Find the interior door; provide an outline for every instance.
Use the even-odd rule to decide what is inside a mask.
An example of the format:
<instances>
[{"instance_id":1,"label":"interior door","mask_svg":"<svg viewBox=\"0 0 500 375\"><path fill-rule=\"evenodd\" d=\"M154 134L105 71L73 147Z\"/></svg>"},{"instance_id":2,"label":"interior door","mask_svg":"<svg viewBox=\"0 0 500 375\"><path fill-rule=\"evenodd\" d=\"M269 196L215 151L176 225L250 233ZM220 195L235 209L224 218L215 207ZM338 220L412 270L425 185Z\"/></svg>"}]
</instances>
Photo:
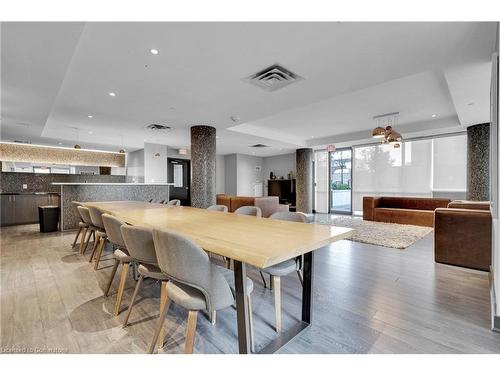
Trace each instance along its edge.
<instances>
[{"instance_id":1,"label":"interior door","mask_svg":"<svg viewBox=\"0 0 500 375\"><path fill-rule=\"evenodd\" d=\"M170 199L180 199L182 206L190 206L190 160L173 158L168 158L168 182L173 184L169 190L170 194Z\"/></svg>"}]
</instances>

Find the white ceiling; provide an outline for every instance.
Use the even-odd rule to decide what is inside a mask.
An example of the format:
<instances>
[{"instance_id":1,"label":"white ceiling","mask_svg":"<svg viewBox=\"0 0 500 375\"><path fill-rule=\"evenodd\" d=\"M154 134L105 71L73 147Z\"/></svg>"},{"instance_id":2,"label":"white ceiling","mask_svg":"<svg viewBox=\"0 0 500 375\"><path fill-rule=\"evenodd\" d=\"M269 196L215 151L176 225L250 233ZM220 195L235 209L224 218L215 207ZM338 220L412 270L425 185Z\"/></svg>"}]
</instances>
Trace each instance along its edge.
<instances>
[{"instance_id":1,"label":"white ceiling","mask_svg":"<svg viewBox=\"0 0 500 375\"><path fill-rule=\"evenodd\" d=\"M238 152L266 156L289 152L300 146L322 144L346 138L346 134L363 134L373 127L372 116L399 110L401 129L433 131L450 122L436 119L454 119L456 128L489 120L489 93L490 57L495 45L495 23L2 23L2 140L25 139L34 143L71 145L77 141L85 147L112 150L124 147L128 150L140 149L145 141L163 143L176 148L189 148L189 126L205 123L218 128L217 153L222 154ZM268 92L242 81L248 76L273 63L280 63L306 79L274 92ZM159 136L143 128L152 123L170 125L175 129ZM247 147L256 143L264 143L272 147L257 150ZM158 55L149 54L151 47L160 50ZM116 92L116 97L108 96L111 91Z\"/></svg>"}]
</instances>

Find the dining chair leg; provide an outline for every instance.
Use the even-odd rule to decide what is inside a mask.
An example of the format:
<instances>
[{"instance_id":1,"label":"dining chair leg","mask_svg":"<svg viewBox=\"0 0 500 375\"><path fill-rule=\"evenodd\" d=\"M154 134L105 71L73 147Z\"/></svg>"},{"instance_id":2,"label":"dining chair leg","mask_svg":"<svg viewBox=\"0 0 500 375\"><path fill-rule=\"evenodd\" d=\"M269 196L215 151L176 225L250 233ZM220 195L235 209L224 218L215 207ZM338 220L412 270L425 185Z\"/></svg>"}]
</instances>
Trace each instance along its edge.
<instances>
[{"instance_id":1,"label":"dining chair leg","mask_svg":"<svg viewBox=\"0 0 500 375\"><path fill-rule=\"evenodd\" d=\"M141 275L140 276L136 284L136 286L129 305L126 316L123 323L123 328L125 328L127 326L130 315L137 296L138 292L139 289L144 277L145 276Z\"/></svg>"},{"instance_id":2,"label":"dining chair leg","mask_svg":"<svg viewBox=\"0 0 500 375\"><path fill-rule=\"evenodd\" d=\"M85 242L85 238L88 230L89 230L88 228L84 228L83 231L82 237L80 243L80 254L83 254L83 247Z\"/></svg>"},{"instance_id":3,"label":"dining chair leg","mask_svg":"<svg viewBox=\"0 0 500 375\"><path fill-rule=\"evenodd\" d=\"M249 321L250 337L250 342L251 352L254 352L254 337L252 309L251 298L249 294L247 298L248 314Z\"/></svg>"},{"instance_id":4,"label":"dining chair leg","mask_svg":"<svg viewBox=\"0 0 500 375\"><path fill-rule=\"evenodd\" d=\"M95 231L92 231L93 239L94 243L96 239L96 236Z\"/></svg>"},{"instance_id":5,"label":"dining chair leg","mask_svg":"<svg viewBox=\"0 0 500 375\"><path fill-rule=\"evenodd\" d=\"M281 292L280 281L281 281L279 276L272 276L273 285L274 289L275 315L275 329L277 333L280 333L281 329Z\"/></svg>"},{"instance_id":6,"label":"dining chair leg","mask_svg":"<svg viewBox=\"0 0 500 375\"><path fill-rule=\"evenodd\" d=\"M91 255L89 259L89 263L91 263L93 260L96 253L96 251L99 245L99 241L95 240L93 246Z\"/></svg>"},{"instance_id":7,"label":"dining chair leg","mask_svg":"<svg viewBox=\"0 0 500 375\"><path fill-rule=\"evenodd\" d=\"M164 301L161 301L160 308L160 316L159 316L156 329L148 351L149 354L152 354L154 351L156 346L159 339L160 333L163 329L166 314L168 310L170 303L169 298L168 300L168 296L165 292L165 294L163 297ZM162 281L162 285L167 283L164 281Z\"/></svg>"},{"instance_id":8,"label":"dining chair leg","mask_svg":"<svg viewBox=\"0 0 500 375\"><path fill-rule=\"evenodd\" d=\"M84 247L82 253L83 254L85 253L90 242L91 235L95 233L95 231L91 229L88 232L88 236L85 242Z\"/></svg>"},{"instance_id":9,"label":"dining chair leg","mask_svg":"<svg viewBox=\"0 0 500 375\"><path fill-rule=\"evenodd\" d=\"M99 241L99 246L97 250L96 251L96 260L94 266L94 270L97 270L99 265L99 264L102 254L104 248L107 240L105 237L101 237Z\"/></svg>"},{"instance_id":10,"label":"dining chair leg","mask_svg":"<svg viewBox=\"0 0 500 375\"><path fill-rule=\"evenodd\" d=\"M267 288L267 284L263 273L261 272L263 271L259 271L261 277L263 282L264 288Z\"/></svg>"},{"instance_id":11,"label":"dining chair leg","mask_svg":"<svg viewBox=\"0 0 500 375\"><path fill-rule=\"evenodd\" d=\"M79 229L75 237L74 241L72 245L72 249L74 249L76 245L77 239L78 241L79 235L80 235L82 231L82 227L79 227Z\"/></svg>"},{"instance_id":12,"label":"dining chair leg","mask_svg":"<svg viewBox=\"0 0 500 375\"><path fill-rule=\"evenodd\" d=\"M303 287L303 277L302 272L301 270L297 270L297 274L300 282Z\"/></svg>"},{"instance_id":13,"label":"dining chair leg","mask_svg":"<svg viewBox=\"0 0 500 375\"><path fill-rule=\"evenodd\" d=\"M160 312L165 306L165 302L166 304L168 300L167 295L167 283L162 281L160 285ZM164 344L165 332L164 326L163 324L159 332L159 336L157 340L157 346L158 348L162 348Z\"/></svg>"},{"instance_id":14,"label":"dining chair leg","mask_svg":"<svg viewBox=\"0 0 500 375\"><path fill-rule=\"evenodd\" d=\"M187 354L192 354L193 352L194 343L196 330L197 319L198 311L190 310L188 314L188 319L187 324L186 335L185 348L184 353Z\"/></svg>"},{"instance_id":15,"label":"dining chair leg","mask_svg":"<svg viewBox=\"0 0 500 375\"><path fill-rule=\"evenodd\" d=\"M130 263L127 262L122 264L122 269L120 277L120 280L117 293L114 310L114 315L117 316L120 312L120 310L121 302L126 281L128 274Z\"/></svg>"},{"instance_id":16,"label":"dining chair leg","mask_svg":"<svg viewBox=\"0 0 500 375\"><path fill-rule=\"evenodd\" d=\"M115 259L115 263L112 270L109 281L104 294L106 298L109 294L109 292L114 278L116 274L117 269L120 263L120 261L119 259Z\"/></svg>"},{"instance_id":17,"label":"dining chair leg","mask_svg":"<svg viewBox=\"0 0 500 375\"><path fill-rule=\"evenodd\" d=\"M216 323L216 310L210 312L210 321L212 325L215 325Z\"/></svg>"}]
</instances>

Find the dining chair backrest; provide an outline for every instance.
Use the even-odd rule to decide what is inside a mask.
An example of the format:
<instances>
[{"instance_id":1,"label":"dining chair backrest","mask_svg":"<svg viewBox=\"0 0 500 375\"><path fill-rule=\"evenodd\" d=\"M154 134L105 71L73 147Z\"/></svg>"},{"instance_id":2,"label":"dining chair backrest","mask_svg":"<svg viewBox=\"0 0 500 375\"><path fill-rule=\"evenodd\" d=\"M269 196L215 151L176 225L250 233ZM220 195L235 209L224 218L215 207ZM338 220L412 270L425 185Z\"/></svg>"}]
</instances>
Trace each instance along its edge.
<instances>
[{"instance_id":1,"label":"dining chair backrest","mask_svg":"<svg viewBox=\"0 0 500 375\"><path fill-rule=\"evenodd\" d=\"M99 209L95 207L91 206L87 207L89 208L90 215L92 222L92 224L96 227L104 229L104 225L102 220L102 216L103 212Z\"/></svg>"},{"instance_id":2,"label":"dining chair backrest","mask_svg":"<svg viewBox=\"0 0 500 375\"><path fill-rule=\"evenodd\" d=\"M244 206L240 207L236 210L233 212L239 215L246 215L251 216L262 217L262 212L260 208L255 206Z\"/></svg>"},{"instance_id":3,"label":"dining chair backrest","mask_svg":"<svg viewBox=\"0 0 500 375\"><path fill-rule=\"evenodd\" d=\"M165 203L168 206L181 206L181 201L178 199L173 199Z\"/></svg>"},{"instance_id":4,"label":"dining chair backrest","mask_svg":"<svg viewBox=\"0 0 500 375\"><path fill-rule=\"evenodd\" d=\"M80 216L84 223L91 225L92 225L92 222L89 209L87 207L83 206L78 206L77 208Z\"/></svg>"},{"instance_id":5,"label":"dining chair backrest","mask_svg":"<svg viewBox=\"0 0 500 375\"><path fill-rule=\"evenodd\" d=\"M152 232L150 228L128 225L126 224L121 226L121 233L128 251L131 256L137 261L141 263L156 265L158 264L153 238Z\"/></svg>"},{"instance_id":6,"label":"dining chair backrest","mask_svg":"<svg viewBox=\"0 0 500 375\"><path fill-rule=\"evenodd\" d=\"M228 212L228 207L224 205L212 205L207 208L207 210L212 211Z\"/></svg>"},{"instance_id":7,"label":"dining chair backrest","mask_svg":"<svg viewBox=\"0 0 500 375\"><path fill-rule=\"evenodd\" d=\"M277 220L289 221L306 223L307 219L305 215L301 213L297 212L279 211L281 212L276 212L272 214L269 218Z\"/></svg>"},{"instance_id":8,"label":"dining chair backrest","mask_svg":"<svg viewBox=\"0 0 500 375\"><path fill-rule=\"evenodd\" d=\"M123 222L125 221L120 220L114 216L104 213L102 217L103 224L109 241L114 244L122 248L126 249L126 245L123 238L121 231L121 226L127 223Z\"/></svg>"},{"instance_id":9,"label":"dining chair backrest","mask_svg":"<svg viewBox=\"0 0 500 375\"><path fill-rule=\"evenodd\" d=\"M165 230L153 229L153 236L158 262L160 269L176 282L190 286L202 292L205 297L208 311L212 311L222 309L231 305L234 301L234 297L226 280L215 264L211 262L206 252L189 238L176 232Z\"/></svg>"},{"instance_id":10,"label":"dining chair backrest","mask_svg":"<svg viewBox=\"0 0 500 375\"><path fill-rule=\"evenodd\" d=\"M83 204L77 201L72 201L71 203L71 207L78 217L79 218L83 220L78 209L79 206L83 206L81 205Z\"/></svg>"}]
</instances>

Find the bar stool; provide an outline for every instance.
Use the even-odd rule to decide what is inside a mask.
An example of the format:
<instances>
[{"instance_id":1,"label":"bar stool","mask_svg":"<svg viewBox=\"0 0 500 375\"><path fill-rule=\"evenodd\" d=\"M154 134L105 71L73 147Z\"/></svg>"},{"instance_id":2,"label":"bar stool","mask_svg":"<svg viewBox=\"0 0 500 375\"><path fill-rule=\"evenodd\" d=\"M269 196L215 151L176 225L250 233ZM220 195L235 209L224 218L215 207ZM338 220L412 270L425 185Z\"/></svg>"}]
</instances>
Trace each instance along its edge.
<instances>
[{"instance_id":1,"label":"bar stool","mask_svg":"<svg viewBox=\"0 0 500 375\"><path fill-rule=\"evenodd\" d=\"M95 240L95 232L97 228L94 227L91 220L90 213L88 208L84 206L78 206L77 208L80 215L86 227L84 227L80 244L80 254L84 254L86 250L92 234L94 235L94 248L98 242ZM88 233L88 237L86 238L87 233Z\"/></svg>"},{"instance_id":2,"label":"bar stool","mask_svg":"<svg viewBox=\"0 0 500 375\"><path fill-rule=\"evenodd\" d=\"M71 204L73 210L79 219L80 219L79 224L79 228L77 232L72 245L72 249L74 249L76 245L78 239L80 235L84 230L85 229L89 227L89 224L85 223L79 212L78 207L82 205L80 202L76 201L72 201ZM80 240L81 242L84 238Z\"/></svg>"},{"instance_id":3,"label":"bar stool","mask_svg":"<svg viewBox=\"0 0 500 375\"><path fill-rule=\"evenodd\" d=\"M106 290L104 294L107 298L118 267L121 263L122 268L116 299L113 315L117 316L120 312L121 302L126 281L131 263L133 260L128 251L120 230L121 226L126 224L126 223L109 214L102 214L102 219L109 242L111 243L116 247L113 254L115 258L115 261Z\"/></svg>"},{"instance_id":4,"label":"bar stool","mask_svg":"<svg viewBox=\"0 0 500 375\"><path fill-rule=\"evenodd\" d=\"M266 284L265 279L262 273L266 273L270 275L272 286L274 290L275 318L275 329L278 334L281 330L281 277L297 271L299 279L302 285L302 276L300 272L303 262L301 257L297 257L294 259L290 259L267 268L262 269L259 271L266 289ZM284 212L277 212L271 215L270 219L289 221L305 223L307 222L307 218L304 214L297 212Z\"/></svg>"},{"instance_id":5,"label":"bar stool","mask_svg":"<svg viewBox=\"0 0 500 375\"><path fill-rule=\"evenodd\" d=\"M153 239L160 269L169 276L169 281L161 281L165 286L165 293L155 333L148 352L153 353L156 343L163 340L162 331L166 314L171 301L189 310L184 352L191 354L193 350L198 312L200 310L216 311L229 307L235 302L234 274L230 271L211 263L207 254L189 238L173 231L153 229ZM247 277L248 310L251 335L251 345L253 351L253 327L250 295L253 290L253 282Z\"/></svg>"},{"instance_id":6,"label":"bar stool","mask_svg":"<svg viewBox=\"0 0 500 375\"><path fill-rule=\"evenodd\" d=\"M139 277L122 326L126 327L138 293L144 278L147 277L160 281L169 279L159 268L153 240L152 230L144 227L127 225L121 225L121 233L130 255L134 261L138 263L138 269ZM164 299L165 287L160 288L160 304ZM159 343L160 348L164 342Z\"/></svg>"},{"instance_id":7,"label":"bar stool","mask_svg":"<svg viewBox=\"0 0 500 375\"><path fill-rule=\"evenodd\" d=\"M95 256L95 259L94 269L97 270L102 254L104 247L108 240L107 236L102 219L103 212L99 209L93 206L89 206L89 211L92 222L92 225L96 228L95 232L96 236L96 240L94 248L89 262L92 262Z\"/></svg>"}]
</instances>

